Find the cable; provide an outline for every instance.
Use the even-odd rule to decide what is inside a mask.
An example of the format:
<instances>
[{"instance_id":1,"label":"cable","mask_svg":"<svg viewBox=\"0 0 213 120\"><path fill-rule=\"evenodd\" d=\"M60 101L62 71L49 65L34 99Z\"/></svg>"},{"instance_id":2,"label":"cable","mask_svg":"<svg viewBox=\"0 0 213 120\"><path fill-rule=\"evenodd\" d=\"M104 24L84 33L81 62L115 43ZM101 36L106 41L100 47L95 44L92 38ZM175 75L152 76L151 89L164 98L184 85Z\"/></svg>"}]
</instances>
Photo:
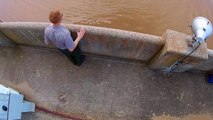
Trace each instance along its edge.
<instances>
[{"instance_id":1,"label":"cable","mask_svg":"<svg viewBox=\"0 0 213 120\"><path fill-rule=\"evenodd\" d=\"M198 45L193 51L183 58L182 59L181 61L183 62L186 58L190 56L193 52L197 50L201 44L201 43L198 42Z\"/></svg>"},{"instance_id":2,"label":"cable","mask_svg":"<svg viewBox=\"0 0 213 120\"><path fill-rule=\"evenodd\" d=\"M172 73L179 65L183 63L184 60L188 57L194 52L198 49L201 44L202 43L198 43L198 46L187 55L180 60L177 60L175 64L168 70L165 70L169 73Z\"/></svg>"},{"instance_id":3,"label":"cable","mask_svg":"<svg viewBox=\"0 0 213 120\"><path fill-rule=\"evenodd\" d=\"M51 110L46 108L42 106L36 105L36 109L44 112L47 113L54 115L58 117L65 118L63 119L76 120L90 120L92 119L82 118L78 117L69 113L67 113Z\"/></svg>"}]
</instances>

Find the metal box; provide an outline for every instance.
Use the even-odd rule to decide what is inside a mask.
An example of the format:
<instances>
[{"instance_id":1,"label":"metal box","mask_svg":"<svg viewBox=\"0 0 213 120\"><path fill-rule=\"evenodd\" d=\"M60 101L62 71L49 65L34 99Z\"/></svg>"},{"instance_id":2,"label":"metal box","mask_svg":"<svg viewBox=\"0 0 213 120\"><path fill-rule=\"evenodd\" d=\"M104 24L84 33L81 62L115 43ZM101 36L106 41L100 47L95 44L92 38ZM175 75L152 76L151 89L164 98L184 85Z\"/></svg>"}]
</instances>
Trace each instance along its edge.
<instances>
[{"instance_id":1,"label":"metal box","mask_svg":"<svg viewBox=\"0 0 213 120\"><path fill-rule=\"evenodd\" d=\"M4 86L0 84L0 120L14 120L21 119L21 116L22 112L34 112L35 110L35 104L24 100L24 96L18 92L10 88Z\"/></svg>"}]
</instances>

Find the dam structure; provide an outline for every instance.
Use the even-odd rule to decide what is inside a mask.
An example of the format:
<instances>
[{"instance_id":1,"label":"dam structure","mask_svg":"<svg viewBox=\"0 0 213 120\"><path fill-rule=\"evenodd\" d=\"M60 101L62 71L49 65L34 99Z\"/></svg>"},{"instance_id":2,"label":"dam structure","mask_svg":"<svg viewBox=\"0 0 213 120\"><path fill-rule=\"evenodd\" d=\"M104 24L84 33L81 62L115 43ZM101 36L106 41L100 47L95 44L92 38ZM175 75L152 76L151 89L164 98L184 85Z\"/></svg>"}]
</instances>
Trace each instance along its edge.
<instances>
[{"instance_id":1,"label":"dam structure","mask_svg":"<svg viewBox=\"0 0 213 120\"><path fill-rule=\"evenodd\" d=\"M207 48L206 43L202 44L195 52L185 59L183 63L174 70L173 74L165 74L164 71L171 66L178 60L184 57L194 49L188 46L190 36L180 32L168 29L160 36L122 30L100 27L71 24L62 24L71 32L71 36L75 39L77 35L76 31L83 27L86 31L85 35L78 45L86 56L86 61L80 66L74 66L53 44L45 45L44 40L44 29L50 23L30 22L0 22L0 83L10 87L19 91L30 101L36 103L37 112L23 115L23 119L46 119L57 120L62 119L85 120L148 120L154 117L169 115L168 116L180 117L190 115L212 115L213 110L212 105L213 98L212 93L213 87L206 83L206 73L211 73L213 69L213 50Z\"/></svg>"}]
</instances>

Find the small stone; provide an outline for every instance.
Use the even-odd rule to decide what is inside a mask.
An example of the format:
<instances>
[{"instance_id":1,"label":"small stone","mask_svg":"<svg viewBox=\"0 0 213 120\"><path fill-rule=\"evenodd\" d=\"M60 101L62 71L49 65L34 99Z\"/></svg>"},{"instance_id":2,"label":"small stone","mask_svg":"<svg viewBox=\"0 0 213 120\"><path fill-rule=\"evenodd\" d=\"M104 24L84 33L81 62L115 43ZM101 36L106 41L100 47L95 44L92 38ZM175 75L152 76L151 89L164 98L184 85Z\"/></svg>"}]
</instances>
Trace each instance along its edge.
<instances>
[{"instance_id":1,"label":"small stone","mask_svg":"<svg viewBox=\"0 0 213 120\"><path fill-rule=\"evenodd\" d=\"M156 116L154 112L152 115L152 116Z\"/></svg>"},{"instance_id":2,"label":"small stone","mask_svg":"<svg viewBox=\"0 0 213 120\"><path fill-rule=\"evenodd\" d=\"M120 111L116 111L115 114L117 117L125 117L126 115L126 113L122 110Z\"/></svg>"},{"instance_id":3,"label":"small stone","mask_svg":"<svg viewBox=\"0 0 213 120\"><path fill-rule=\"evenodd\" d=\"M67 102L67 98L66 100L67 96L65 94L61 94L60 96L59 94L59 100L62 104L63 103Z\"/></svg>"}]
</instances>

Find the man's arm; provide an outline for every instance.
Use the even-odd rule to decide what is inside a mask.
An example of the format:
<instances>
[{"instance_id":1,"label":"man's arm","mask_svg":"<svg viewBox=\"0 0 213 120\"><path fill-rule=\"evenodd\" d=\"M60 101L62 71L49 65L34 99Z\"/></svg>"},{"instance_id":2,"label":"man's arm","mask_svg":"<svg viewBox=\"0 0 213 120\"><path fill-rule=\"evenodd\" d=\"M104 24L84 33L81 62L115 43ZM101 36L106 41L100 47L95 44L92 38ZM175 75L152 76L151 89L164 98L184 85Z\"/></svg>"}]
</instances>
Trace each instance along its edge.
<instances>
[{"instance_id":1,"label":"man's arm","mask_svg":"<svg viewBox=\"0 0 213 120\"><path fill-rule=\"evenodd\" d=\"M68 46L68 50L71 52L76 48L80 41L83 37L85 33L85 29L82 29L81 27L80 31L77 32L78 37L76 38L74 42L74 46L70 48Z\"/></svg>"},{"instance_id":2,"label":"man's arm","mask_svg":"<svg viewBox=\"0 0 213 120\"><path fill-rule=\"evenodd\" d=\"M48 45L50 40L48 39L46 31L44 31L44 34L45 44Z\"/></svg>"}]
</instances>

